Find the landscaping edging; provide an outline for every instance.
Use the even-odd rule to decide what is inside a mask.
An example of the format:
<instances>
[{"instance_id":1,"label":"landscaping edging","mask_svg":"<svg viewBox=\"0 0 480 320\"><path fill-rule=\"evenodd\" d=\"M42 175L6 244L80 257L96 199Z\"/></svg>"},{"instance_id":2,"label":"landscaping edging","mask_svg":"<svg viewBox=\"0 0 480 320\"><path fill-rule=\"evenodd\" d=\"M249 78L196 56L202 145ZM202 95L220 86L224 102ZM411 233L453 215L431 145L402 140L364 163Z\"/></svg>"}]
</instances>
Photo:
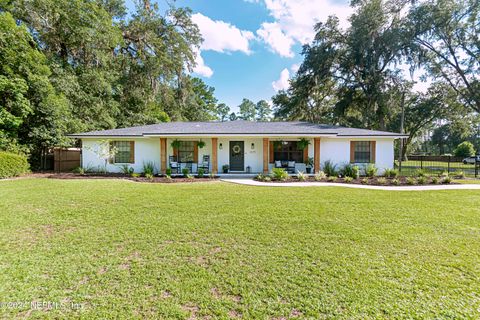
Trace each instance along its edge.
<instances>
[{"instance_id":1,"label":"landscaping edging","mask_svg":"<svg viewBox=\"0 0 480 320\"><path fill-rule=\"evenodd\" d=\"M220 179L221 181L238 184L251 186L272 187L341 187L363 189L394 191L421 191L444 190L469 190L476 189L480 190L480 184L455 184L433 185L398 186L376 186L356 184L339 183L329 182L290 182L286 183L272 182L262 182L250 179Z\"/></svg>"}]
</instances>

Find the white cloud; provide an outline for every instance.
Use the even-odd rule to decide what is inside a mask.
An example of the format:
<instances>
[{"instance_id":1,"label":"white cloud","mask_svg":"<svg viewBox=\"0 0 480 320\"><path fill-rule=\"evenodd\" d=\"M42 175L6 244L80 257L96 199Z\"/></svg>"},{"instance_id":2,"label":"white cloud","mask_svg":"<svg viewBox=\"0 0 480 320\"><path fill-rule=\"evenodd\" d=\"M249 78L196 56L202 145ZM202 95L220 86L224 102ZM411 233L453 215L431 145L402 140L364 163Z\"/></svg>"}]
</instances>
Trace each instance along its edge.
<instances>
[{"instance_id":1,"label":"white cloud","mask_svg":"<svg viewBox=\"0 0 480 320\"><path fill-rule=\"evenodd\" d=\"M213 70L205 64L200 52L198 51L194 53L196 54L196 56L195 61L196 65L193 69L193 72L197 74L208 78L212 76L213 74Z\"/></svg>"},{"instance_id":2,"label":"white cloud","mask_svg":"<svg viewBox=\"0 0 480 320\"><path fill-rule=\"evenodd\" d=\"M213 20L208 17L203 15L200 13L192 14L192 21L197 24L204 40L201 46L201 50L211 50L219 52L227 52L240 51L250 55L251 52L249 45L251 40L256 39L252 31L242 30L231 24L220 20Z\"/></svg>"},{"instance_id":3,"label":"white cloud","mask_svg":"<svg viewBox=\"0 0 480 320\"><path fill-rule=\"evenodd\" d=\"M348 16L352 13L352 9L346 4L335 4L328 0L263 0L270 15L274 18L274 22L264 22L257 33L271 48L274 51L285 57L293 57L291 49L295 43L304 44L312 41L315 35L314 26L317 22L326 21L329 15L335 15L339 18L341 27L348 27Z\"/></svg>"},{"instance_id":4,"label":"white cloud","mask_svg":"<svg viewBox=\"0 0 480 320\"><path fill-rule=\"evenodd\" d=\"M290 37L286 36L283 32L279 24L275 22L271 23L266 22L262 24L261 28L257 30L257 34L263 41L269 45L272 51L277 53L281 56L286 57L293 57L294 55L291 49L295 41Z\"/></svg>"},{"instance_id":5,"label":"white cloud","mask_svg":"<svg viewBox=\"0 0 480 320\"><path fill-rule=\"evenodd\" d=\"M293 73L297 73L298 69L299 71L300 65L298 64L293 64L290 69L291 69L291 70Z\"/></svg>"},{"instance_id":6,"label":"white cloud","mask_svg":"<svg viewBox=\"0 0 480 320\"><path fill-rule=\"evenodd\" d=\"M281 72L280 77L279 79L273 82L272 81L272 86L275 91L278 91L288 89L289 85L290 73L288 69L286 68L284 68Z\"/></svg>"}]
</instances>

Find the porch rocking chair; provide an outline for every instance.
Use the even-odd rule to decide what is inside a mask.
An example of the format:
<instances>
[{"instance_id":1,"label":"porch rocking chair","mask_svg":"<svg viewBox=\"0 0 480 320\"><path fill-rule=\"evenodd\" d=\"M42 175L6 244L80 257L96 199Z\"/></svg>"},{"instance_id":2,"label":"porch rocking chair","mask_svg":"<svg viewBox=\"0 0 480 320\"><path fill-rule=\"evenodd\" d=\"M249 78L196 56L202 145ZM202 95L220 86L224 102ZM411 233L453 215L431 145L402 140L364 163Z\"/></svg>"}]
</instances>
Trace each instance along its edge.
<instances>
[{"instance_id":1,"label":"porch rocking chair","mask_svg":"<svg viewBox=\"0 0 480 320\"><path fill-rule=\"evenodd\" d=\"M180 172L180 165L175 156L169 156L169 166L172 172L172 173L179 174Z\"/></svg>"},{"instance_id":2,"label":"porch rocking chair","mask_svg":"<svg viewBox=\"0 0 480 320\"><path fill-rule=\"evenodd\" d=\"M202 162L198 164L197 168L200 169L200 168L204 170L204 173L207 173L208 175L209 171L210 157L209 155L205 155L203 156L203 160Z\"/></svg>"}]
</instances>

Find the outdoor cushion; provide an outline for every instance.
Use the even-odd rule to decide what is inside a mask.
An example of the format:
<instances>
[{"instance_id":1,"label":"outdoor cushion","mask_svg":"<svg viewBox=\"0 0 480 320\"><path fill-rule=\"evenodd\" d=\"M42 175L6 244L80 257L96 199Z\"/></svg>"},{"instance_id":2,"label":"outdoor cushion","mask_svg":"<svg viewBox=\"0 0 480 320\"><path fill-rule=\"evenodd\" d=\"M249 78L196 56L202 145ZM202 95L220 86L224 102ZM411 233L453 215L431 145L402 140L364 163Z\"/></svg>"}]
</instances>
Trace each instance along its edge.
<instances>
[{"instance_id":1,"label":"outdoor cushion","mask_svg":"<svg viewBox=\"0 0 480 320\"><path fill-rule=\"evenodd\" d=\"M178 167L178 163L176 162L171 162L170 165L172 167Z\"/></svg>"},{"instance_id":2,"label":"outdoor cushion","mask_svg":"<svg viewBox=\"0 0 480 320\"><path fill-rule=\"evenodd\" d=\"M295 167L295 161L289 161L288 163L288 167Z\"/></svg>"},{"instance_id":3,"label":"outdoor cushion","mask_svg":"<svg viewBox=\"0 0 480 320\"><path fill-rule=\"evenodd\" d=\"M282 167L281 161L277 161L279 160L275 161L275 167Z\"/></svg>"}]
</instances>

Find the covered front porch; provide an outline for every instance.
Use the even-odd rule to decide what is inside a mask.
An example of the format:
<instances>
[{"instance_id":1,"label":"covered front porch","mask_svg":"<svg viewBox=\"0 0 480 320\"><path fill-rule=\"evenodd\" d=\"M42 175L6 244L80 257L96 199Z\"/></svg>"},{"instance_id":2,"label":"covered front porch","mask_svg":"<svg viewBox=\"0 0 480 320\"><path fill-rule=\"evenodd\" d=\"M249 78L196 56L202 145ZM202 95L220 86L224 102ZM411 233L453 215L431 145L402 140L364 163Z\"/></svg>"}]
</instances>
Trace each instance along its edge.
<instances>
[{"instance_id":1,"label":"covered front porch","mask_svg":"<svg viewBox=\"0 0 480 320\"><path fill-rule=\"evenodd\" d=\"M300 172L314 173L320 171L320 138L284 137L186 137L160 137L160 173L164 174L181 175L186 168L190 174L198 174L200 170L204 174L210 174L234 176L254 176L260 173L267 173L276 167L282 167L291 174L296 174Z\"/></svg>"}]
</instances>

